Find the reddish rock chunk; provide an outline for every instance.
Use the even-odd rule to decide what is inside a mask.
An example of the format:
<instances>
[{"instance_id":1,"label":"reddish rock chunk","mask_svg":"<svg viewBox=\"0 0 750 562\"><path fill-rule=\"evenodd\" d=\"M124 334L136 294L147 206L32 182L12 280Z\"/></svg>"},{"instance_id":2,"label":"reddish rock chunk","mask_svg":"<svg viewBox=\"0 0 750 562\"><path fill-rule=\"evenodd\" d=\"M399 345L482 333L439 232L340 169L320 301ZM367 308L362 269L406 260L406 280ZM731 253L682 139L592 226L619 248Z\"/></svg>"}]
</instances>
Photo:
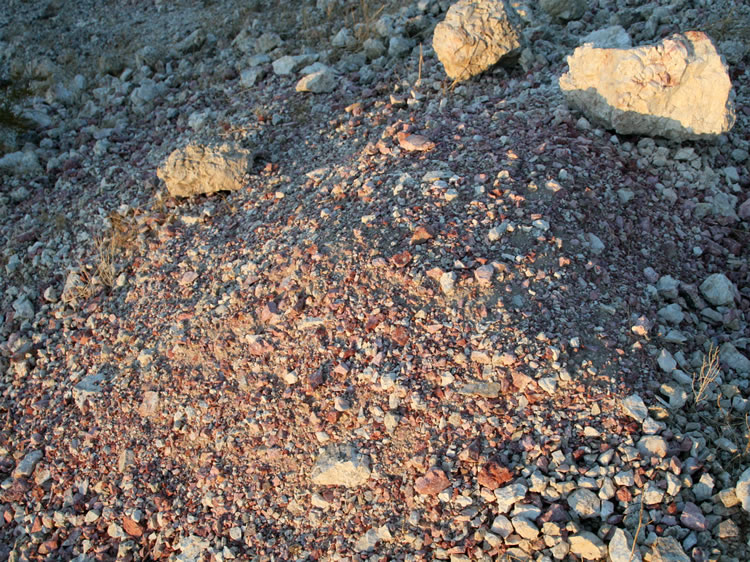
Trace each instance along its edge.
<instances>
[{"instance_id":1,"label":"reddish rock chunk","mask_svg":"<svg viewBox=\"0 0 750 562\"><path fill-rule=\"evenodd\" d=\"M402 326L399 326L392 330L391 336L396 344L402 347L408 343L409 339L409 335L406 329Z\"/></svg>"},{"instance_id":2,"label":"reddish rock chunk","mask_svg":"<svg viewBox=\"0 0 750 562\"><path fill-rule=\"evenodd\" d=\"M478 475L477 480L480 485L493 490L512 480L514 475L505 467L496 462L491 460L483 466Z\"/></svg>"},{"instance_id":3,"label":"reddish rock chunk","mask_svg":"<svg viewBox=\"0 0 750 562\"><path fill-rule=\"evenodd\" d=\"M408 152L425 151L429 151L435 148L436 144L425 137L421 135L404 133L403 131L397 134L398 143L400 147Z\"/></svg>"},{"instance_id":4,"label":"reddish rock chunk","mask_svg":"<svg viewBox=\"0 0 750 562\"><path fill-rule=\"evenodd\" d=\"M436 495L449 486L450 483L445 474L441 469L432 468L424 476L417 479L414 486L415 490L420 494L427 495Z\"/></svg>"},{"instance_id":5,"label":"reddish rock chunk","mask_svg":"<svg viewBox=\"0 0 750 562\"><path fill-rule=\"evenodd\" d=\"M139 524L131 518L124 516L122 519L122 524L123 528L128 535L135 537L139 537L143 535L143 530Z\"/></svg>"},{"instance_id":6,"label":"reddish rock chunk","mask_svg":"<svg viewBox=\"0 0 750 562\"><path fill-rule=\"evenodd\" d=\"M423 226L420 226L414 230L410 242L411 245L417 245L422 244L433 238L434 236L430 229Z\"/></svg>"},{"instance_id":7,"label":"reddish rock chunk","mask_svg":"<svg viewBox=\"0 0 750 562\"><path fill-rule=\"evenodd\" d=\"M391 262L398 267L404 267L411 262L412 258L411 254L408 250L404 250L404 251L395 255L391 258Z\"/></svg>"}]
</instances>

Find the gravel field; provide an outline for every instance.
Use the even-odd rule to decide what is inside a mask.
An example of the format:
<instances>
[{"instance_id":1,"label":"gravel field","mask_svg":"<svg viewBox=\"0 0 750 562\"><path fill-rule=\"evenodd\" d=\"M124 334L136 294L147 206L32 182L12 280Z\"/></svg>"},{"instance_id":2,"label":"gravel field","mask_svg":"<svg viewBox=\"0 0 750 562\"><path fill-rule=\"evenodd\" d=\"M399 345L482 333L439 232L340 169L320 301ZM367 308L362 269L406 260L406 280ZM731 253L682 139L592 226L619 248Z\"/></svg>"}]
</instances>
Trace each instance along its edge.
<instances>
[{"instance_id":1,"label":"gravel field","mask_svg":"<svg viewBox=\"0 0 750 562\"><path fill-rule=\"evenodd\" d=\"M432 32L451 4L445 0L396 2L183 0L6 1L0 13L0 559L80 561L484 560L741 561L750 559L750 92L750 10L741 2L590 0L582 17L566 22L551 17L534 2L514 3L524 25L525 51L514 65L500 65L462 83L450 83L432 47ZM686 30L706 30L724 56L735 91L736 125L713 141L678 142L606 131L568 107L557 83L573 50L588 33L617 23L638 46ZM234 143L253 152L242 189L186 198L171 197L156 171L173 151L194 142ZM305 66L321 62L335 70L336 87L326 94L296 91ZM5 114L23 117L23 126L7 126Z\"/></svg>"}]
</instances>

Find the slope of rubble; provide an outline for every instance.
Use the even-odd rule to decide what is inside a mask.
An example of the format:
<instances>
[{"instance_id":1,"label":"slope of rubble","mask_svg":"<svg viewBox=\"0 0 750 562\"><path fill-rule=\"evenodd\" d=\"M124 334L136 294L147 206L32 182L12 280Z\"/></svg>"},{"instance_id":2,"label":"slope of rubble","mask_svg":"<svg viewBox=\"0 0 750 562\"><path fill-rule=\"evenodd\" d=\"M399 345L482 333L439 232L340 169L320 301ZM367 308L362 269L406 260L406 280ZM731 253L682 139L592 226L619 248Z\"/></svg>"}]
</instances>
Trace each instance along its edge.
<instances>
[{"instance_id":1,"label":"slope of rubble","mask_svg":"<svg viewBox=\"0 0 750 562\"><path fill-rule=\"evenodd\" d=\"M519 4L526 50L517 65L499 66L458 85L448 80L431 46L432 30L451 4L444 0L363 3L332 0L285 2L86 0L74 3L10 1L0 8L0 77L4 88L23 92L8 107L27 124L2 130L0 162L0 555L11 560L747 560L750 504L750 209L748 55L750 16L741 2L592 0L580 20L556 21L534 3ZM556 81L566 69L565 58L592 30L622 24L636 45L655 41L677 31L702 28L712 36L730 69L738 121L712 144L623 136L599 129L566 105ZM171 198L155 171L174 150L193 142L235 142L257 154L243 189L183 199ZM330 93L297 92L301 68L317 61L336 69L338 86Z\"/></svg>"}]
</instances>

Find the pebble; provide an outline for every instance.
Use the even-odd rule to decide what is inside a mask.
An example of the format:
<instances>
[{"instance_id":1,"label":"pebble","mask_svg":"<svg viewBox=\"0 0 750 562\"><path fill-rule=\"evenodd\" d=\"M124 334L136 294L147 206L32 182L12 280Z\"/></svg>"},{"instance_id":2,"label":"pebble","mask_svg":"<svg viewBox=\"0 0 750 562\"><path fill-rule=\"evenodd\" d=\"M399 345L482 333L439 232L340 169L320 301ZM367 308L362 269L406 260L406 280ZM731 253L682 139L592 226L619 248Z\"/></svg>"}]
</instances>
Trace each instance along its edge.
<instances>
[{"instance_id":1,"label":"pebble","mask_svg":"<svg viewBox=\"0 0 750 562\"><path fill-rule=\"evenodd\" d=\"M641 423L648 417L648 410L642 398L637 394L633 394L622 400L621 405L625 414Z\"/></svg>"},{"instance_id":2,"label":"pebble","mask_svg":"<svg viewBox=\"0 0 750 562\"><path fill-rule=\"evenodd\" d=\"M633 548L633 543L632 536L626 531L617 527L613 533L608 546L608 551L610 562L641 562L642 560L640 552L638 548Z\"/></svg>"},{"instance_id":3,"label":"pebble","mask_svg":"<svg viewBox=\"0 0 750 562\"><path fill-rule=\"evenodd\" d=\"M491 526L491 531L502 538L506 538L513 532L514 528L510 520L504 515L500 514L495 517Z\"/></svg>"},{"instance_id":4,"label":"pebble","mask_svg":"<svg viewBox=\"0 0 750 562\"><path fill-rule=\"evenodd\" d=\"M663 458L667 455L668 446L666 441L663 437L652 435L642 437L638 442L637 447L641 454L645 456L651 455Z\"/></svg>"},{"instance_id":5,"label":"pebble","mask_svg":"<svg viewBox=\"0 0 750 562\"><path fill-rule=\"evenodd\" d=\"M35 468L44 456L43 451L39 450L28 452L18 464L12 474L12 478L27 478L31 476Z\"/></svg>"},{"instance_id":6,"label":"pebble","mask_svg":"<svg viewBox=\"0 0 750 562\"><path fill-rule=\"evenodd\" d=\"M360 454L352 445L337 446L335 445L323 451L318 457L311 471L311 481L317 485L326 485L343 486L349 488L361 486L370 478L370 461L368 456Z\"/></svg>"},{"instance_id":7,"label":"pebble","mask_svg":"<svg viewBox=\"0 0 750 562\"><path fill-rule=\"evenodd\" d=\"M685 553L679 542L673 536L656 538L651 545L650 558L650 562L690 562L690 558ZM645 557L648 561L649 556Z\"/></svg>"},{"instance_id":8,"label":"pebble","mask_svg":"<svg viewBox=\"0 0 750 562\"><path fill-rule=\"evenodd\" d=\"M715 273L706 278L700 286L700 290L704 297L712 304L718 306L727 306L733 304L735 295L738 292L736 286L723 274L719 273Z\"/></svg>"},{"instance_id":9,"label":"pebble","mask_svg":"<svg viewBox=\"0 0 750 562\"><path fill-rule=\"evenodd\" d=\"M677 367L677 363L671 353L665 349L662 349L657 359L657 362L660 368L666 373L671 373Z\"/></svg>"},{"instance_id":10,"label":"pebble","mask_svg":"<svg viewBox=\"0 0 750 562\"><path fill-rule=\"evenodd\" d=\"M691 502L686 502L680 517L680 522L686 527L695 531L706 531L706 519L701 510L697 505Z\"/></svg>"},{"instance_id":11,"label":"pebble","mask_svg":"<svg viewBox=\"0 0 750 562\"><path fill-rule=\"evenodd\" d=\"M449 295L453 293L455 288L455 283L457 279L457 274L454 272L444 272L440 278L440 285L442 290L444 294Z\"/></svg>"},{"instance_id":12,"label":"pebble","mask_svg":"<svg viewBox=\"0 0 750 562\"><path fill-rule=\"evenodd\" d=\"M539 528L532 522L525 517L517 516L512 519L512 525L516 532L523 538L529 540L533 540L537 538L539 534Z\"/></svg>"},{"instance_id":13,"label":"pebble","mask_svg":"<svg viewBox=\"0 0 750 562\"><path fill-rule=\"evenodd\" d=\"M570 545L570 552L585 559L592 560L598 560L606 556L607 548L601 539L596 535L588 531L583 531L569 537Z\"/></svg>"},{"instance_id":14,"label":"pebble","mask_svg":"<svg viewBox=\"0 0 750 562\"><path fill-rule=\"evenodd\" d=\"M527 487L520 483L515 483L495 490L495 495L498 507L498 511L502 514L508 513L514 504L524 499L528 490Z\"/></svg>"},{"instance_id":15,"label":"pebble","mask_svg":"<svg viewBox=\"0 0 750 562\"><path fill-rule=\"evenodd\" d=\"M568 496L567 503L578 516L583 519L597 517L601 507L601 500L595 493L590 490L581 488L576 490Z\"/></svg>"},{"instance_id":16,"label":"pebble","mask_svg":"<svg viewBox=\"0 0 750 562\"><path fill-rule=\"evenodd\" d=\"M433 468L415 481L414 489L417 493L425 495L436 495L438 494L450 486L450 482L447 477L444 471L440 469Z\"/></svg>"}]
</instances>

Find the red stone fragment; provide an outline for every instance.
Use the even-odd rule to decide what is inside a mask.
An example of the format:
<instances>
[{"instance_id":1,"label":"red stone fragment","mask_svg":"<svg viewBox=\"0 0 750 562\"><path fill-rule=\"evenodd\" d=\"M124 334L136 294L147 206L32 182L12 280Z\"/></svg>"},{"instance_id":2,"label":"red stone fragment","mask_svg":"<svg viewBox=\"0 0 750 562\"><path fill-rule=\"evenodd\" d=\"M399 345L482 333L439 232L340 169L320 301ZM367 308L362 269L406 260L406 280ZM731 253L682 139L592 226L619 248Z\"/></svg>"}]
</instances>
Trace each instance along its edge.
<instances>
[{"instance_id":1,"label":"red stone fragment","mask_svg":"<svg viewBox=\"0 0 750 562\"><path fill-rule=\"evenodd\" d=\"M616 495L619 501L625 503L629 503L632 499L632 495L630 491L627 487L622 487L617 490Z\"/></svg>"},{"instance_id":2,"label":"red stone fragment","mask_svg":"<svg viewBox=\"0 0 750 562\"><path fill-rule=\"evenodd\" d=\"M414 486L415 491L423 495L436 495L449 486L451 485L445 474L441 469L433 468L427 472L424 476L417 479Z\"/></svg>"},{"instance_id":3,"label":"red stone fragment","mask_svg":"<svg viewBox=\"0 0 750 562\"><path fill-rule=\"evenodd\" d=\"M493 490L512 480L514 476L507 468L492 460L491 460L483 466L478 475L477 480L480 485Z\"/></svg>"},{"instance_id":4,"label":"red stone fragment","mask_svg":"<svg viewBox=\"0 0 750 562\"><path fill-rule=\"evenodd\" d=\"M397 133L397 139L400 147L408 152L423 151L428 151L435 148L436 144L425 137L421 135L414 134L410 134L403 132Z\"/></svg>"},{"instance_id":5,"label":"red stone fragment","mask_svg":"<svg viewBox=\"0 0 750 562\"><path fill-rule=\"evenodd\" d=\"M122 524L123 528L128 535L135 537L139 537L143 535L143 530L139 524L135 521L127 516L123 516L122 520Z\"/></svg>"},{"instance_id":6,"label":"red stone fragment","mask_svg":"<svg viewBox=\"0 0 750 562\"><path fill-rule=\"evenodd\" d=\"M420 226L414 230L410 242L411 245L417 245L422 244L433 238L434 236L430 229L423 226Z\"/></svg>"},{"instance_id":7,"label":"red stone fragment","mask_svg":"<svg viewBox=\"0 0 750 562\"><path fill-rule=\"evenodd\" d=\"M409 335L406 329L402 326L399 326L392 330L391 336L396 344L403 347L408 343L409 339Z\"/></svg>"},{"instance_id":8,"label":"red stone fragment","mask_svg":"<svg viewBox=\"0 0 750 562\"><path fill-rule=\"evenodd\" d=\"M412 255L408 250L404 250L404 251L395 255L391 258L391 262L397 267L403 267L407 265L412 259Z\"/></svg>"}]
</instances>

